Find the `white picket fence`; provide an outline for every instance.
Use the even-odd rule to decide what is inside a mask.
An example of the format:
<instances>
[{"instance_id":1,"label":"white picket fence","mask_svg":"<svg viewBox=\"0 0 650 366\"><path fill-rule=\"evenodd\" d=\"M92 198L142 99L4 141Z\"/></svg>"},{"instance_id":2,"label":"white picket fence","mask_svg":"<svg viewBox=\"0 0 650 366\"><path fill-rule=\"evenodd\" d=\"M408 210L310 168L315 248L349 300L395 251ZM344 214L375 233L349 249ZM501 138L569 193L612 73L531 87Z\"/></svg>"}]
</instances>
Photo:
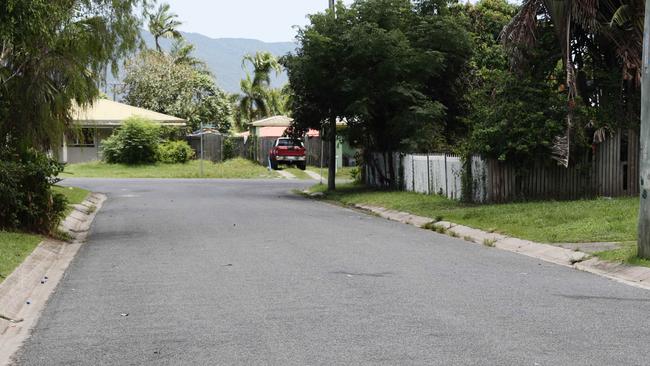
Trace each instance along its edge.
<instances>
[{"instance_id":1,"label":"white picket fence","mask_svg":"<svg viewBox=\"0 0 650 366\"><path fill-rule=\"evenodd\" d=\"M444 196L450 199L459 200L462 196L462 186L463 164L459 156L451 154L397 154L393 155L394 171L396 175L395 179L399 188L408 191L426 194L436 194ZM484 202L487 198L486 187L487 165L485 161L476 155L472 160L473 202ZM386 187L387 183L381 177L390 177L387 163L382 154L372 154L373 163L366 166L366 184L377 187Z\"/></svg>"}]
</instances>

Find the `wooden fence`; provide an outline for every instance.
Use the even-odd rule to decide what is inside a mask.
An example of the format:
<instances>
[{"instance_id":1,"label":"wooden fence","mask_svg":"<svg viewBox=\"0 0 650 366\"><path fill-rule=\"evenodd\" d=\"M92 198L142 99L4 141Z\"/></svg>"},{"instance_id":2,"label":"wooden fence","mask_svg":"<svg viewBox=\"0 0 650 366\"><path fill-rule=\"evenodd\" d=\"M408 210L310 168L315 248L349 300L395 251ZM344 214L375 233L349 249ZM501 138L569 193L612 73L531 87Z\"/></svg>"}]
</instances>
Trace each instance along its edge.
<instances>
[{"instance_id":1,"label":"wooden fence","mask_svg":"<svg viewBox=\"0 0 650 366\"><path fill-rule=\"evenodd\" d=\"M203 141L203 153L204 159L219 162L223 161L224 157L224 145L229 144L232 148L233 156L245 158L255 161L264 166L268 165L269 152L275 143L276 137L232 137L215 134L205 134ZM322 145L320 137L312 137L305 141L307 164L320 167L321 161L321 147L323 154L323 166L328 166L329 158L329 149L326 143ZM190 145L195 151L197 158L201 156L201 142L200 136L190 136L186 138Z\"/></svg>"},{"instance_id":2,"label":"wooden fence","mask_svg":"<svg viewBox=\"0 0 650 366\"><path fill-rule=\"evenodd\" d=\"M528 167L520 168L492 159L485 159L473 155L471 164L472 172L471 197L474 202L506 202L522 200L569 199L598 196L635 196L639 194L639 136L635 130L623 130L611 135L606 141L595 146L593 152L581 158L574 157L574 162L567 168L559 166L553 162L537 163ZM399 182L398 186L403 190L434 194L442 194L453 199L459 199L462 195L460 161L457 156L446 154L412 155L403 154L395 154L393 160L396 165L392 170L401 176L393 178ZM367 185L382 187L386 187L386 177L391 177L381 154L371 154L374 164L366 164L365 172Z\"/></svg>"},{"instance_id":3,"label":"wooden fence","mask_svg":"<svg viewBox=\"0 0 650 366\"><path fill-rule=\"evenodd\" d=\"M576 158L577 162L566 168L552 164L546 164L538 163L529 168L516 169L509 165L492 159L487 160L487 168L484 174L487 182L487 202L506 202L515 200L546 199L572 199L596 196L634 196L639 194L639 137L637 132L633 130L626 130L615 133L602 143L595 145L593 153L581 158Z\"/></svg>"}]
</instances>

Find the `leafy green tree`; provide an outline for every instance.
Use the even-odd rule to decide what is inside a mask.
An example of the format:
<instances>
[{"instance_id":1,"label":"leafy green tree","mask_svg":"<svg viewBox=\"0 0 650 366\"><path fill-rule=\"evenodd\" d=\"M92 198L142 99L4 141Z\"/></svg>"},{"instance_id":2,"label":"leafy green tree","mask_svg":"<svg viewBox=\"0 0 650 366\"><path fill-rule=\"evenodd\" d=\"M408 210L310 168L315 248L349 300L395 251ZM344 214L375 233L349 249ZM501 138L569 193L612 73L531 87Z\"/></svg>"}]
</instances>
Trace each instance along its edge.
<instances>
[{"instance_id":1,"label":"leafy green tree","mask_svg":"<svg viewBox=\"0 0 650 366\"><path fill-rule=\"evenodd\" d=\"M125 89L125 101L129 104L186 119L192 128L196 129L201 122L215 125L220 131L225 132L229 131L232 123L233 110L227 94L217 87L214 79L211 75L201 71L187 64L176 62L173 56L151 51L144 51L126 64Z\"/></svg>"},{"instance_id":2,"label":"leafy green tree","mask_svg":"<svg viewBox=\"0 0 650 366\"><path fill-rule=\"evenodd\" d=\"M383 152L390 164L394 151L430 149L444 145L446 138L444 132L456 119L447 112L457 104L455 93L449 90L457 81L471 53L470 35L449 10L446 2L440 6L446 11L430 13L423 11L408 0L357 0L349 9L340 3L336 7L336 19L329 13L313 15L310 19L312 23L298 34L300 47L296 54L286 57L285 62L294 96L292 105L295 118L304 127L320 128L328 120L330 125L337 117L346 119L351 140L357 142L367 152ZM395 186L397 172L390 172L387 183Z\"/></svg>"},{"instance_id":3,"label":"leafy green tree","mask_svg":"<svg viewBox=\"0 0 650 366\"><path fill-rule=\"evenodd\" d=\"M321 13L309 16L310 24L305 29L300 29L296 38L299 44L295 53L286 56L281 60L288 74L292 94L291 106L297 129L313 128L326 131L324 138L329 139L329 149L335 149L336 143L336 121L338 117L344 116L348 105L348 101L345 86L344 63L346 42L345 33L351 22L353 14L349 8L345 7L342 3L337 3L334 12L329 10L325 13ZM333 164L329 164L328 189L335 190L335 184Z\"/></svg>"},{"instance_id":4,"label":"leafy green tree","mask_svg":"<svg viewBox=\"0 0 650 366\"><path fill-rule=\"evenodd\" d=\"M117 62L135 49L139 42L139 27L141 22L135 12L136 8L147 5L145 0L72 0L62 1L40 0L5 0L0 3L0 141L0 227L34 231L46 234L56 227L65 210L65 198L51 189L63 167L42 152L58 146L65 131L71 128L71 110L74 105L86 106L99 96L98 86L107 67L117 70Z\"/></svg>"},{"instance_id":5,"label":"leafy green tree","mask_svg":"<svg viewBox=\"0 0 650 366\"><path fill-rule=\"evenodd\" d=\"M182 39L182 35L178 29L183 24L178 20L178 16L174 13L170 12L170 4L164 3L157 8L155 12L148 14L148 24L150 33L153 35L157 51L162 53L162 49L159 42L160 38L169 38L177 40Z\"/></svg>"},{"instance_id":6,"label":"leafy green tree","mask_svg":"<svg viewBox=\"0 0 650 366\"><path fill-rule=\"evenodd\" d=\"M8 0L0 3L0 93L0 138L5 142L25 149L30 146L45 149L58 145L65 129L70 126L72 104L87 105L100 95L98 86L108 64L116 72L117 62L135 49L139 43L139 27L141 23L135 11L137 7L146 5L147 0L77 0L61 1L39 0Z\"/></svg>"},{"instance_id":7,"label":"leafy green tree","mask_svg":"<svg viewBox=\"0 0 650 366\"><path fill-rule=\"evenodd\" d=\"M510 163L519 168L523 168L545 156L551 156L554 137L563 132L563 121L566 111L566 104L562 94L558 93L553 87L544 81L538 81L502 70L484 70L481 85L472 91L470 98L473 104L469 117L471 125L470 133L468 137L469 151Z\"/></svg>"}]
</instances>

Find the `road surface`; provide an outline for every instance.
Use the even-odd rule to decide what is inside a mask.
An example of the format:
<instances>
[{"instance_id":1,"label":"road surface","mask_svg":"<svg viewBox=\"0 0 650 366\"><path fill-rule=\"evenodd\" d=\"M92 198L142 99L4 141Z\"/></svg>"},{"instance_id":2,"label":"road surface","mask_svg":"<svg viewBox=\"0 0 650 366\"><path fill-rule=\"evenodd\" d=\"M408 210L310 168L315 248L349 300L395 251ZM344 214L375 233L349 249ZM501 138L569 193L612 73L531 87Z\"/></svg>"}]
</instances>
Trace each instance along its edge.
<instances>
[{"instance_id":1,"label":"road surface","mask_svg":"<svg viewBox=\"0 0 650 366\"><path fill-rule=\"evenodd\" d=\"M646 365L650 363L650 292L585 273L374 217L336 206L305 199L290 192L308 183L281 181L171 180L68 180L71 184L107 194L109 198L97 217L90 236L51 299L31 337L17 357L17 365L519 365Z\"/></svg>"}]
</instances>

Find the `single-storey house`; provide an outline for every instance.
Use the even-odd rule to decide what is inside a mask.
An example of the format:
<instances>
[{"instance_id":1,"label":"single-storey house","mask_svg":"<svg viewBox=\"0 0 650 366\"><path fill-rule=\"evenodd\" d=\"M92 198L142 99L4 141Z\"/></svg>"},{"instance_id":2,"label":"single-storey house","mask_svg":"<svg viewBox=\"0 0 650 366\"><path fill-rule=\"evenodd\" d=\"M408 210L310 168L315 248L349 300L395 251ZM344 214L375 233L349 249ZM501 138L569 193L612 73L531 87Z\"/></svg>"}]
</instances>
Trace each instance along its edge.
<instances>
[{"instance_id":1,"label":"single-storey house","mask_svg":"<svg viewBox=\"0 0 650 366\"><path fill-rule=\"evenodd\" d=\"M92 161L101 159L100 144L102 140L108 137L126 120L135 116L141 117L163 125L183 127L187 124L183 119L105 99L99 99L86 108L75 107L72 112L73 122L80 130L71 132L64 135L62 144L58 156L60 161L66 163L75 163Z\"/></svg>"}]
</instances>

